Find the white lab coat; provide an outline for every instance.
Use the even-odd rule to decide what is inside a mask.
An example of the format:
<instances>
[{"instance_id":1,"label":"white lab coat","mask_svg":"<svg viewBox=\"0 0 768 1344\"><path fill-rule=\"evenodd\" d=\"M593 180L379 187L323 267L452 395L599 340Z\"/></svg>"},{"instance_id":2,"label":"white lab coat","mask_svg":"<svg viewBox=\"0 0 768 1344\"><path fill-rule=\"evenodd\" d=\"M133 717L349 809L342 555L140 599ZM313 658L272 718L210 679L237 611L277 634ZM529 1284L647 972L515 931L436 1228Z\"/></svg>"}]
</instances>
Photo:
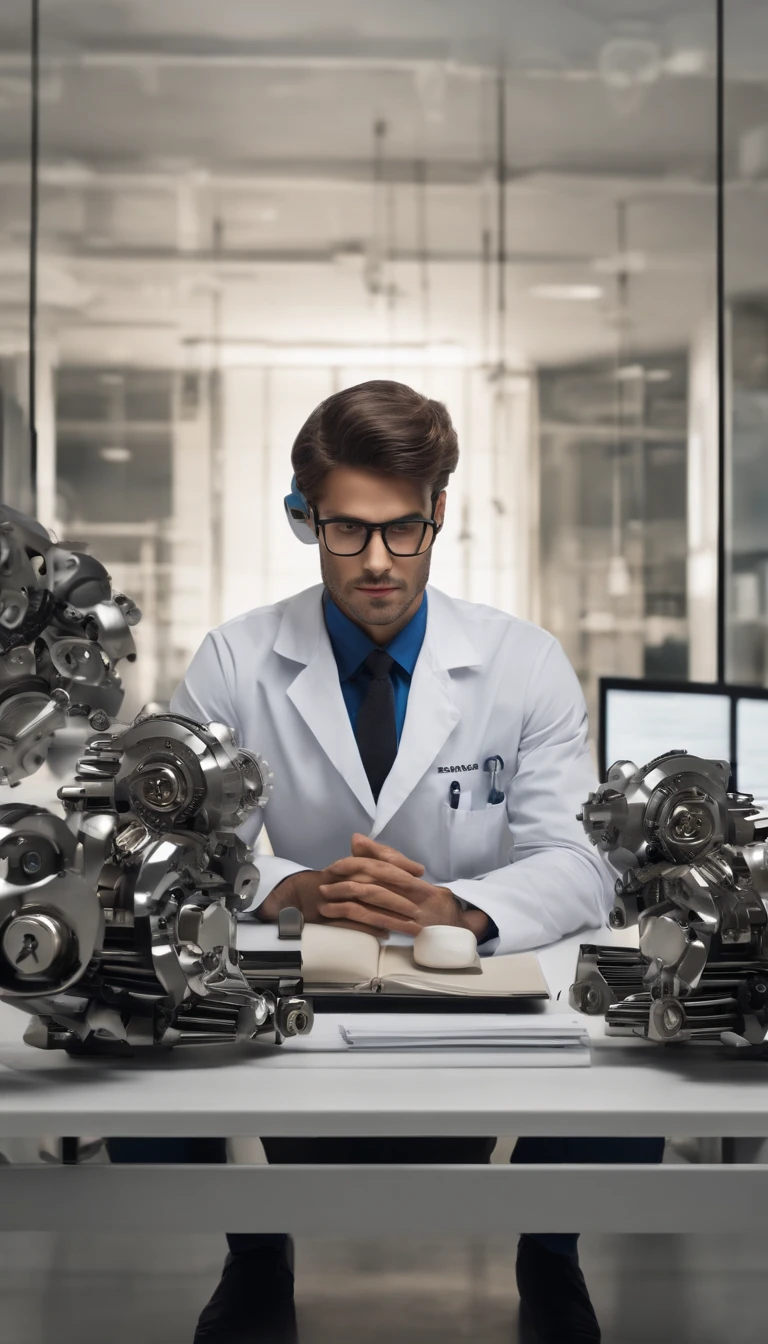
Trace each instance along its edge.
<instances>
[{"instance_id":1,"label":"white lab coat","mask_svg":"<svg viewBox=\"0 0 768 1344\"><path fill-rule=\"evenodd\" d=\"M426 635L413 673L401 741L395 762L375 804L349 720L322 609L322 584L283 601L232 619L206 636L173 698L172 710L193 718L230 724L240 745L262 753L275 777L269 803L245 823L240 834L253 844L264 821L275 856L258 856L261 881L254 907L286 876L302 868L320 869L349 853L352 833L369 834L425 865L425 876L487 913L499 928L499 936L481 950L508 952L550 943L581 928L602 925L612 901L612 873L588 841L575 815L595 784L587 742L586 709L576 676L556 639L539 627L489 607L454 599L430 586ZM482 764L493 753L505 760L496 785L505 792L505 803L487 804L490 778ZM457 777L472 809L449 807L449 784Z\"/></svg>"}]
</instances>

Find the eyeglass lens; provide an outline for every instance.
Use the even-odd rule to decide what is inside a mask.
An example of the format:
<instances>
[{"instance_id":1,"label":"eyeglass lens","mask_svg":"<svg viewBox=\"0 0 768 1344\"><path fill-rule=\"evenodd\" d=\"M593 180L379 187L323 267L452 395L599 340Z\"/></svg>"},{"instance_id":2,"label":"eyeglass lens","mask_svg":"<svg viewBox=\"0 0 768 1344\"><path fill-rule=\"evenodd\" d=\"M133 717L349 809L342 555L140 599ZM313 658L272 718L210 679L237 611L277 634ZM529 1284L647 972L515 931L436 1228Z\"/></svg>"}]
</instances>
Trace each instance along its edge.
<instances>
[{"instance_id":1,"label":"eyeglass lens","mask_svg":"<svg viewBox=\"0 0 768 1344\"><path fill-rule=\"evenodd\" d=\"M410 556L418 554L429 545L431 529L422 521L387 524L382 530L382 535L392 554L403 556ZM325 544L330 552L339 555L352 555L360 553L366 547L368 536L368 529L366 525L352 520L324 523Z\"/></svg>"}]
</instances>

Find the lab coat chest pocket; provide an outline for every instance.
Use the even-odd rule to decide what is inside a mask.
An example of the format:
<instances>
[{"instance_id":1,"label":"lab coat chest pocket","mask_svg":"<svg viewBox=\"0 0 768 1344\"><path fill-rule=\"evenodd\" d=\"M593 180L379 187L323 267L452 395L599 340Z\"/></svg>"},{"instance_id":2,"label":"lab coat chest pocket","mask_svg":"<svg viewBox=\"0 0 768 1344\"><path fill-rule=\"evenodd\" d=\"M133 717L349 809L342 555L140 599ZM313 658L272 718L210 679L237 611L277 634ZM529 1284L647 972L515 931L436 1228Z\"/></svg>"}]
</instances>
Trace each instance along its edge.
<instances>
[{"instance_id":1,"label":"lab coat chest pocket","mask_svg":"<svg viewBox=\"0 0 768 1344\"><path fill-rule=\"evenodd\" d=\"M441 869L447 869L441 875L447 880L474 878L511 861L512 839L507 820L506 801L471 810L452 809L447 802L441 802Z\"/></svg>"}]
</instances>

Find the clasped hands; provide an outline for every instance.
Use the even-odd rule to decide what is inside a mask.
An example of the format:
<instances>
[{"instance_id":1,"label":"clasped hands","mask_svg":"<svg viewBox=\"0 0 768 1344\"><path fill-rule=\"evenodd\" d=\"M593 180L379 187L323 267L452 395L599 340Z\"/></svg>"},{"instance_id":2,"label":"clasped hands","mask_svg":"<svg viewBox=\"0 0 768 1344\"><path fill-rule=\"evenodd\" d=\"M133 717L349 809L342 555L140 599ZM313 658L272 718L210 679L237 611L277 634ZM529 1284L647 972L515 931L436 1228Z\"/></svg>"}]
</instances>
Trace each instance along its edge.
<instances>
[{"instance_id":1,"label":"clasped hands","mask_svg":"<svg viewBox=\"0 0 768 1344\"><path fill-rule=\"evenodd\" d=\"M380 937L395 932L416 936L427 925L453 925L468 928L480 939L488 927L488 918L479 910L463 910L451 891L423 880L424 867L393 848L356 833L352 838L350 856L337 860L321 871L308 870L291 875L273 889L256 913L263 920L276 921L280 910L289 906L299 907L306 921L363 931Z\"/></svg>"}]
</instances>

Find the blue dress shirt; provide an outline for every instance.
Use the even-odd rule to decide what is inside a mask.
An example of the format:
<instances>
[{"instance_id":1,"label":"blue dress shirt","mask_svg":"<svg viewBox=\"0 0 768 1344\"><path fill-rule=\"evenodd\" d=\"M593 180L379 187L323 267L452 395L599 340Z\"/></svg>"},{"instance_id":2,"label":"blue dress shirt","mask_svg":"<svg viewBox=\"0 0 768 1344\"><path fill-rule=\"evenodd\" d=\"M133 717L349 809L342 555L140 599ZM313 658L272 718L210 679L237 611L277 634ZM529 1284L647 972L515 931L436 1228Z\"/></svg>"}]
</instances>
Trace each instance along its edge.
<instances>
[{"instance_id":1,"label":"blue dress shirt","mask_svg":"<svg viewBox=\"0 0 768 1344\"><path fill-rule=\"evenodd\" d=\"M338 669L342 693L353 730L355 731L357 714L369 682L367 674L362 669L362 665L369 652L377 647L363 631L339 609L326 590L324 597L325 620ZM427 594L425 590L420 606L409 622L385 648L394 660L390 673L394 694L398 747L405 718L412 675L424 639L427 617ZM479 940L479 945L499 937L499 931L494 922L489 919L487 931Z\"/></svg>"},{"instance_id":2,"label":"blue dress shirt","mask_svg":"<svg viewBox=\"0 0 768 1344\"><path fill-rule=\"evenodd\" d=\"M338 670L342 693L354 733L356 727L357 715L369 682L368 674L361 668L365 658L377 646L335 603L326 591L324 598L325 619ZM425 591L420 605L409 622L384 648L394 661L390 674L393 689L398 746L404 724L412 675L424 638L427 616L427 595Z\"/></svg>"}]
</instances>

